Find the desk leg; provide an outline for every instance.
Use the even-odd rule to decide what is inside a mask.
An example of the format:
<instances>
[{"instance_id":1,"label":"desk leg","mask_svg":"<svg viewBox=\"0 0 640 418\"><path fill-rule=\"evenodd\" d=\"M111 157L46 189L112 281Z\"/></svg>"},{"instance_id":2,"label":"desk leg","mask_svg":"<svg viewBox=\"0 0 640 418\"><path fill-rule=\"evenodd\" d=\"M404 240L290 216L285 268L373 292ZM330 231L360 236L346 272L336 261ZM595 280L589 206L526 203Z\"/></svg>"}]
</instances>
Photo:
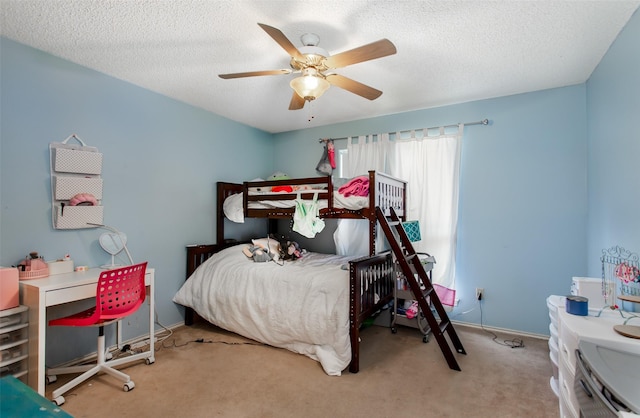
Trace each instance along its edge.
<instances>
[{"instance_id":1,"label":"desk leg","mask_svg":"<svg viewBox=\"0 0 640 418\"><path fill-rule=\"evenodd\" d=\"M149 362L152 363L156 361L154 357L155 351L154 347L155 345L155 302L154 291L155 281L154 274L150 276L148 289L149 287L149 323L150 331L149 329L150 347L150 355Z\"/></svg>"},{"instance_id":2,"label":"desk leg","mask_svg":"<svg viewBox=\"0 0 640 418\"><path fill-rule=\"evenodd\" d=\"M28 316L29 320L28 367L28 375L27 382L30 387L43 396L45 395L45 357L46 327L47 327L46 316L45 295L40 293L39 289L29 286L24 286L22 296L24 305L28 306L29 310Z\"/></svg>"}]
</instances>

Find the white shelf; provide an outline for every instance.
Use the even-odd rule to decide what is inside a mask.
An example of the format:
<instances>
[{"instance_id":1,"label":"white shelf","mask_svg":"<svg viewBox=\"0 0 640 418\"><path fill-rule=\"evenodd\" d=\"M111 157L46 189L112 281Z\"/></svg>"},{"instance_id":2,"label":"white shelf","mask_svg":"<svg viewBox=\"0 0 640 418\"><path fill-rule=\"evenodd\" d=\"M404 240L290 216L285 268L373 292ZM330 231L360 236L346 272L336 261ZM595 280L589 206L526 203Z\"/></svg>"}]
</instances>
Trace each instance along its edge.
<instances>
[{"instance_id":1,"label":"white shelf","mask_svg":"<svg viewBox=\"0 0 640 418\"><path fill-rule=\"evenodd\" d=\"M26 383L28 369L27 365L28 353L28 325L28 307L22 305L17 307L0 311L0 376L11 375L22 380Z\"/></svg>"}]
</instances>

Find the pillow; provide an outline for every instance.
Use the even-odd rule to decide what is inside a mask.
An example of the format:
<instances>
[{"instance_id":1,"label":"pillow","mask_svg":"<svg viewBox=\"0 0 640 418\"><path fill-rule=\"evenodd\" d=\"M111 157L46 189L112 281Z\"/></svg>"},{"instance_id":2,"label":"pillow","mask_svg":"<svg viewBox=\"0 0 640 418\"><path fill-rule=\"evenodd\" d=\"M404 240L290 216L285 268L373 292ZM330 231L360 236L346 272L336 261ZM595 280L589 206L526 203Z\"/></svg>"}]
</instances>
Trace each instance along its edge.
<instances>
[{"instance_id":1,"label":"pillow","mask_svg":"<svg viewBox=\"0 0 640 418\"><path fill-rule=\"evenodd\" d=\"M230 220L237 223L244 223L243 204L243 198L242 193L239 193L228 196L223 203L223 211L226 217Z\"/></svg>"},{"instance_id":2,"label":"pillow","mask_svg":"<svg viewBox=\"0 0 640 418\"><path fill-rule=\"evenodd\" d=\"M258 193L267 192L269 188L261 187L251 187L248 189L249 193ZM256 178L249 181L252 182L261 182L265 181L264 179L260 178Z\"/></svg>"}]
</instances>

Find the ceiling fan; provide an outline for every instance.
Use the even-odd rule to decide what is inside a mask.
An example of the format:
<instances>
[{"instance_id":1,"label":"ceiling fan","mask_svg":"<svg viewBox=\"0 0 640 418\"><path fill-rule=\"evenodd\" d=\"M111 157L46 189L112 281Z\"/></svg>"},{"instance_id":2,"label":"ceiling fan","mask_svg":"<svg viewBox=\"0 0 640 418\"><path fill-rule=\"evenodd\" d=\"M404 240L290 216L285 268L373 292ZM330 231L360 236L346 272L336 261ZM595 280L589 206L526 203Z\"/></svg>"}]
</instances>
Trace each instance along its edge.
<instances>
[{"instance_id":1,"label":"ceiling fan","mask_svg":"<svg viewBox=\"0 0 640 418\"><path fill-rule=\"evenodd\" d=\"M302 75L290 81L290 85L294 90L288 110L295 110L302 109L306 101L311 101L317 99L332 85L336 86L355 94L371 100L378 98L383 93L381 91L341 75L328 71L354 64L395 54L396 50L395 45L386 38L369 44L330 56L326 50L317 46L320 38L314 34L305 34L300 37L304 46L298 50L279 29L263 24L257 24L278 43L291 57L290 65L292 69L285 69L223 74L218 75L224 79L229 79L247 77L298 73Z\"/></svg>"}]
</instances>

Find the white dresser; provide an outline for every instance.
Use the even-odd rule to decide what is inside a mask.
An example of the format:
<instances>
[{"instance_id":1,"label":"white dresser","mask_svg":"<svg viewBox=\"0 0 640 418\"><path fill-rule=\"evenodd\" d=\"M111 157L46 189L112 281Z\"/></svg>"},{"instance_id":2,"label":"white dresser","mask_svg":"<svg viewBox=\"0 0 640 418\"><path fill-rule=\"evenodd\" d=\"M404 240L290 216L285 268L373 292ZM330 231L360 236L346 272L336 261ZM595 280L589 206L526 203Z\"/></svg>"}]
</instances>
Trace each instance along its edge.
<instances>
[{"instance_id":1,"label":"white dresser","mask_svg":"<svg viewBox=\"0 0 640 418\"><path fill-rule=\"evenodd\" d=\"M574 381L576 373L576 351L580 340L588 340L609 347L640 354L640 340L625 337L613 331L613 326L625 322L619 312L606 309L597 317L597 310L589 309L589 316L579 316L566 313L563 296L551 296L546 300L550 311L551 324L549 328L557 330L557 341L552 342L554 338L553 330L550 340L550 356L557 378L552 375L551 384L558 396L561 417L576 418L580 417L580 411L574 388Z\"/></svg>"}]
</instances>

